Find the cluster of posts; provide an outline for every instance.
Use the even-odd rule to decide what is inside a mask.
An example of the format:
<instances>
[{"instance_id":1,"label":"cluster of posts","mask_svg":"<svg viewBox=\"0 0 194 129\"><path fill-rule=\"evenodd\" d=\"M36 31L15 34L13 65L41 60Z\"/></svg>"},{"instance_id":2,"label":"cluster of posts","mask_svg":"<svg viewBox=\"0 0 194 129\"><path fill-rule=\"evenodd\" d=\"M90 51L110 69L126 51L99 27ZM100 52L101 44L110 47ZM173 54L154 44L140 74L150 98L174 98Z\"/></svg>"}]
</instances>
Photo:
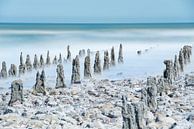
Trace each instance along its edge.
<instances>
[{"instance_id":1,"label":"cluster of posts","mask_svg":"<svg viewBox=\"0 0 194 129\"><path fill-rule=\"evenodd\" d=\"M31 56L27 55L25 64L23 61L22 52L20 56L19 75L23 74L27 71L31 71L34 67L34 69L42 68L46 65L47 66L51 65L51 61L50 59L49 52L48 50L47 55L46 62L44 62L44 59L42 55L40 56L40 60L38 60L37 55L34 56L34 60L33 64L31 64L30 57ZM80 63L79 58L84 56L85 55L85 51L84 49L79 51L79 55L76 56L72 61L72 67L71 84L77 84L81 83L80 74ZM60 53L58 61L56 55L53 60L53 64L57 64L56 73L57 73L56 84L55 88L65 88L66 86L65 81L64 70L62 62L62 57ZM23 84L21 80L16 80L12 82L11 87L11 99L9 105L11 105L17 100L19 100L22 104L23 100L23 91L22 93L23 88ZM34 86L33 87L33 94L41 94L46 95L46 87L45 83L46 79L45 71L43 69L41 72L37 71L36 76L36 81ZM103 70L107 70L112 66L116 66L114 47L112 47L110 56L110 60L108 50L104 51L104 59ZM87 55L85 56L84 65L84 77L86 78L90 78L92 77L91 68L91 63L90 58L91 52L90 54L90 49L87 50ZM101 66L100 53L98 50L95 55L94 65L93 68L94 74L101 74L102 70ZM122 44L120 44L119 48L118 63L123 63L123 53ZM68 45L67 50L67 57L66 61L71 61L71 55L70 48ZM10 68L11 70L9 71L13 71L17 72L17 68L15 67L14 66L14 71L12 67ZM8 72L5 70L5 71L1 71L1 74L4 75L4 73ZM4 62L3 65L6 69L6 65ZM16 76L16 74L13 75Z\"/></svg>"},{"instance_id":2,"label":"cluster of posts","mask_svg":"<svg viewBox=\"0 0 194 129\"><path fill-rule=\"evenodd\" d=\"M185 45L179 52L179 56L175 55L175 57L174 64L172 60L165 60L164 63L166 65L166 69L164 71L163 76L157 79L156 77L148 77L146 87L141 90L141 99L137 102L131 102L127 101L127 97L123 96L122 99L123 106L122 107L123 127L121 128L126 129L145 129L148 122L148 118L146 116L146 112L149 111L153 113L154 115L157 111L158 104L157 101L157 97L162 95L166 93L170 90L169 85L172 85L174 79L175 80L180 74L180 73L184 71L184 68L186 64L190 62L190 60L192 53L192 47L187 45Z\"/></svg>"}]
</instances>

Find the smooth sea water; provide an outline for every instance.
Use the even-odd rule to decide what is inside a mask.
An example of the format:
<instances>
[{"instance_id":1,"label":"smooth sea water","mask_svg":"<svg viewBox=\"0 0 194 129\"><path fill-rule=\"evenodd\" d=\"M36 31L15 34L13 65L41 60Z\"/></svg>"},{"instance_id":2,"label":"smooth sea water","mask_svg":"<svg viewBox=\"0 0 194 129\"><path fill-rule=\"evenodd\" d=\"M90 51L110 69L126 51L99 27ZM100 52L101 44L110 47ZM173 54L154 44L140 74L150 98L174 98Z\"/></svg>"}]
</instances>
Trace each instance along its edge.
<instances>
[{"instance_id":1,"label":"smooth sea water","mask_svg":"<svg viewBox=\"0 0 194 129\"><path fill-rule=\"evenodd\" d=\"M31 61L33 64L34 54L41 55L42 53L46 61L46 54L48 49L50 51L51 61L56 54L58 56L60 52L63 58L66 58L66 48L69 44L73 59L78 53L80 49L91 49L93 52L91 62L92 70L93 72L94 55L95 51L100 50L101 64L103 67L103 54L104 50L110 50L113 45L115 49L116 59L117 62L118 55L119 43L123 43L124 64L116 64L116 66L107 71L103 71L102 75L100 76L93 75L94 78L101 79L112 79L114 80L126 78L144 78L151 75L162 75L163 71L165 67L163 63L164 59L174 59L174 55L177 54L181 47L186 44L193 45L194 43L194 24L0 24L0 62L6 61L7 65L7 70L10 68L10 64L13 63L19 66L19 58L20 52L23 52L24 61L28 53L31 57ZM55 87L56 73L56 66L52 65L51 67L44 67L47 78L47 85ZM36 70L25 74L24 76L20 77L23 80L25 88L30 88L34 85ZM71 63L64 63L65 79L66 83L70 85L71 71ZM17 78L9 78L7 79L0 79L0 87L9 87L12 80ZM186 72L194 71L193 60L194 62L194 57L192 57L192 62L186 68ZM84 57L80 59L81 73L81 77L83 80L83 65ZM137 50L142 50L142 55L137 55Z\"/></svg>"}]
</instances>

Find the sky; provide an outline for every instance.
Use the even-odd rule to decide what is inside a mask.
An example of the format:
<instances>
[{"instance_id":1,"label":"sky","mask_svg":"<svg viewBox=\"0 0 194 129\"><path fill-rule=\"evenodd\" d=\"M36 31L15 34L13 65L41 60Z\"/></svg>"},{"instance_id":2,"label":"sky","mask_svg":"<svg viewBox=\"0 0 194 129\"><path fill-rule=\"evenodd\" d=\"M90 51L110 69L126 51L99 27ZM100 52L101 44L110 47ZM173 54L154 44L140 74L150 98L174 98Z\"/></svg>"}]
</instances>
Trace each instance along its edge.
<instances>
[{"instance_id":1,"label":"sky","mask_svg":"<svg viewBox=\"0 0 194 129\"><path fill-rule=\"evenodd\" d=\"M0 0L0 23L5 23L9 22L14 23L170 23L179 22L177 23L188 22L194 22L194 0Z\"/></svg>"}]
</instances>

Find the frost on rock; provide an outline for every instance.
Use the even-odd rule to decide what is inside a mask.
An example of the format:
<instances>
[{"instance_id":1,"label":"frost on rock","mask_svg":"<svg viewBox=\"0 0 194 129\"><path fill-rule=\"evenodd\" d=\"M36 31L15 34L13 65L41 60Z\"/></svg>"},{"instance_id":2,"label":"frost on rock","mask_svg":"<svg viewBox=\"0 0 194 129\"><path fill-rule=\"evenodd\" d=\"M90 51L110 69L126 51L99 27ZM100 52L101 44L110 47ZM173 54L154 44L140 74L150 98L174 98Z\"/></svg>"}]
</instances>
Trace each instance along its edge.
<instances>
[{"instance_id":1,"label":"frost on rock","mask_svg":"<svg viewBox=\"0 0 194 129\"><path fill-rule=\"evenodd\" d=\"M1 76L3 78L7 78L7 71L6 62L4 60L2 63Z\"/></svg>"},{"instance_id":2,"label":"frost on rock","mask_svg":"<svg viewBox=\"0 0 194 129\"><path fill-rule=\"evenodd\" d=\"M65 88L66 87L65 82L64 72L63 65L62 64L58 64L57 67L56 71L57 73L56 84L56 88Z\"/></svg>"},{"instance_id":3,"label":"frost on rock","mask_svg":"<svg viewBox=\"0 0 194 129\"><path fill-rule=\"evenodd\" d=\"M73 59L72 66L72 70L71 83L74 84L81 83L80 78L80 65L79 58L77 55L75 59Z\"/></svg>"},{"instance_id":4,"label":"frost on rock","mask_svg":"<svg viewBox=\"0 0 194 129\"><path fill-rule=\"evenodd\" d=\"M9 76L17 76L17 68L15 64L11 64L9 71L8 70Z\"/></svg>"},{"instance_id":5,"label":"frost on rock","mask_svg":"<svg viewBox=\"0 0 194 129\"><path fill-rule=\"evenodd\" d=\"M12 82L11 85L11 98L8 104L10 106L14 104L15 102L20 101L18 102L23 103L23 84L22 80L16 80Z\"/></svg>"},{"instance_id":6,"label":"frost on rock","mask_svg":"<svg viewBox=\"0 0 194 129\"><path fill-rule=\"evenodd\" d=\"M110 65L110 63L108 51L104 51L104 61L103 70L108 70Z\"/></svg>"},{"instance_id":7,"label":"frost on rock","mask_svg":"<svg viewBox=\"0 0 194 129\"><path fill-rule=\"evenodd\" d=\"M84 77L86 78L90 78L91 76L91 69L90 56L86 56L85 58L84 65Z\"/></svg>"},{"instance_id":8,"label":"frost on rock","mask_svg":"<svg viewBox=\"0 0 194 129\"><path fill-rule=\"evenodd\" d=\"M43 69L40 75L39 71L37 72L36 77L36 82L33 88L33 94L42 93L44 95L46 95L45 84L45 82L46 78L45 73Z\"/></svg>"},{"instance_id":9,"label":"frost on rock","mask_svg":"<svg viewBox=\"0 0 194 129\"><path fill-rule=\"evenodd\" d=\"M99 51L97 51L95 56L94 69L94 73L97 74L101 74L101 63Z\"/></svg>"}]
</instances>

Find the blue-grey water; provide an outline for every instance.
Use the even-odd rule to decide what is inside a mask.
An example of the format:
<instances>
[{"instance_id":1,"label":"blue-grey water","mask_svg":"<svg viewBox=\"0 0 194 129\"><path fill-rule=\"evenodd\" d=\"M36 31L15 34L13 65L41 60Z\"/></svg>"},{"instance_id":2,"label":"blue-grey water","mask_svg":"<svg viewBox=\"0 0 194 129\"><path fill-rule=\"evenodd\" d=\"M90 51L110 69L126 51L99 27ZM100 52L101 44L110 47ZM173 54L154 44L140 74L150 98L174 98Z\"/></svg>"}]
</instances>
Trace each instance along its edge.
<instances>
[{"instance_id":1,"label":"blue-grey water","mask_svg":"<svg viewBox=\"0 0 194 129\"><path fill-rule=\"evenodd\" d=\"M48 49L52 60L56 54L58 56L60 52L63 58L66 58L66 46L69 45L71 46L72 57L75 57L80 49L90 49L94 52L100 49L101 59L101 65L103 65L103 50L110 50L113 45L115 47L116 61L118 56L118 48L120 43L123 43L124 64L117 64L116 67L112 67L109 71L104 71L101 76L92 75L96 78L120 79L123 78L143 78L152 75L161 75L164 68L163 59L174 59L174 55L178 53L179 49L186 44L194 45L194 24L0 24L0 62L6 61L7 65L7 69L9 69L11 62L19 66L19 58L20 52L23 52L24 58L29 54L33 63L33 61L35 52L38 56L42 53L45 59L47 51ZM56 66L53 66L44 68L47 76L47 84L50 86L55 86L56 74ZM26 74L20 78L24 81L24 87L32 87L35 82L35 76L36 70ZM71 76L71 63L64 63L64 66L66 83L69 84ZM12 80L17 78L9 78L4 80L0 79L0 86L5 87L9 87ZM193 63L192 63L186 67L186 71L194 71ZM81 58L81 77L83 80L83 62L84 58ZM137 55L137 50L142 50L142 55ZM94 57L93 53L91 63L93 68Z\"/></svg>"}]
</instances>

